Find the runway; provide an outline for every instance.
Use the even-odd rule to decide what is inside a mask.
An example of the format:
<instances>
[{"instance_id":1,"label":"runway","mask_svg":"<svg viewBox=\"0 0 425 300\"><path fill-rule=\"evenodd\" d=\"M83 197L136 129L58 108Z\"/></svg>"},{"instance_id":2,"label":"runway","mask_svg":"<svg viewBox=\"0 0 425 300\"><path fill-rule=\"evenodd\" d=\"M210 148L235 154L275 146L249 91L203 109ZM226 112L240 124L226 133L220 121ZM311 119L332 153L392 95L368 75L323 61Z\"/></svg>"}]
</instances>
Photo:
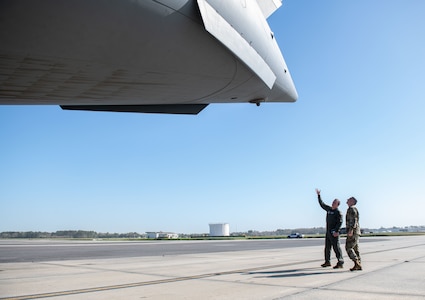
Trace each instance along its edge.
<instances>
[{"instance_id":1,"label":"runway","mask_svg":"<svg viewBox=\"0 0 425 300\"><path fill-rule=\"evenodd\" d=\"M289 240L285 239L275 240L196 240L192 241L154 240L145 240L129 242L106 241L98 240L94 241L40 240L10 240L0 241L0 263L11 262L36 262L58 260L64 260L87 259L91 260L103 258L115 258L174 255L240 251L271 249L277 249L315 245L319 245L324 242L319 239L306 239L302 240L298 239Z\"/></svg>"},{"instance_id":2,"label":"runway","mask_svg":"<svg viewBox=\"0 0 425 300\"><path fill-rule=\"evenodd\" d=\"M425 299L425 287L423 283L425 276L425 236L408 236L404 237L361 238L361 249L364 271L350 272L351 262L345 254L346 265L342 270L319 267L323 260L323 239L226 241L193 241L113 242L96 241L88 242L73 242L0 240L0 299L209 299L372 299Z\"/></svg>"}]
</instances>

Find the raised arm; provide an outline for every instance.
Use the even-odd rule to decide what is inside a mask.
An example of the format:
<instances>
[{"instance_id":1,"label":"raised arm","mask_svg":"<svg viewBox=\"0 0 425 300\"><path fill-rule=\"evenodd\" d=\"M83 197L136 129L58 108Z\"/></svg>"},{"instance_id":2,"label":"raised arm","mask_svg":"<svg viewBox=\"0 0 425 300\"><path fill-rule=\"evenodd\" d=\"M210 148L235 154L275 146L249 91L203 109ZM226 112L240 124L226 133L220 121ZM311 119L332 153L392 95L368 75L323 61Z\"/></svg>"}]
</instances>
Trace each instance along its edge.
<instances>
[{"instance_id":1,"label":"raised arm","mask_svg":"<svg viewBox=\"0 0 425 300\"><path fill-rule=\"evenodd\" d=\"M328 211L332 208L331 207L327 205L322 201L320 193L321 193L321 190L316 188L316 191L318 198L319 205L325 210Z\"/></svg>"}]
</instances>

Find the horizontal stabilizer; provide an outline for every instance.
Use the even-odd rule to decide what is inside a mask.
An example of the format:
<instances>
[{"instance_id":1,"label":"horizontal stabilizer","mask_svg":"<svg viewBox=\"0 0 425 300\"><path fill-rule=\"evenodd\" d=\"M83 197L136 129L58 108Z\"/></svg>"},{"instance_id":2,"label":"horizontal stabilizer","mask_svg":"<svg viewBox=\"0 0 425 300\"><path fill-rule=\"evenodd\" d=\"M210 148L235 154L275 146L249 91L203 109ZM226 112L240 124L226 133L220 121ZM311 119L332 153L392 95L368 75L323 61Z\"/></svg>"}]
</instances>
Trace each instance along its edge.
<instances>
[{"instance_id":1,"label":"horizontal stabilizer","mask_svg":"<svg viewBox=\"0 0 425 300\"><path fill-rule=\"evenodd\" d=\"M74 110L93 111L116 112L148 113L167 114L190 114L195 115L202 111L208 104L174 104L172 105L61 105L61 108L65 110Z\"/></svg>"}]
</instances>

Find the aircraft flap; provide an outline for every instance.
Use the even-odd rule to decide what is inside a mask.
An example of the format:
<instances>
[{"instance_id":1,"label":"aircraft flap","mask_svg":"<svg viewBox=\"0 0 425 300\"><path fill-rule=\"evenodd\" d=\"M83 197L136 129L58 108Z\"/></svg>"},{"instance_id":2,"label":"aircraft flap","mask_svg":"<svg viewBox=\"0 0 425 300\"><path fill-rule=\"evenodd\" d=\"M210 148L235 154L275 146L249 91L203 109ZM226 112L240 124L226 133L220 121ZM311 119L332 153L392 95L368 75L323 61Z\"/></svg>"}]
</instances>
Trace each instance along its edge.
<instances>
[{"instance_id":1,"label":"aircraft flap","mask_svg":"<svg viewBox=\"0 0 425 300\"><path fill-rule=\"evenodd\" d=\"M273 87L276 77L274 73L263 59L258 53L225 19L205 0L197 0L198 4L204 24L206 30L218 40L251 69L270 89Z\"/></svg>"},{"instance_id":2,"label":"aircraft flap","mask_svg":"<svg viewBox=\"0 0 425 300\"><path fill-rule=\"evenodd\" d=\"M65 110L75 110L92 111L115 112L122 112L145 113L168 114L191 114L196 115L205 108L209 104L171 104L167 105L61 105L61 108Z\"/></svg>"}]
</instances>

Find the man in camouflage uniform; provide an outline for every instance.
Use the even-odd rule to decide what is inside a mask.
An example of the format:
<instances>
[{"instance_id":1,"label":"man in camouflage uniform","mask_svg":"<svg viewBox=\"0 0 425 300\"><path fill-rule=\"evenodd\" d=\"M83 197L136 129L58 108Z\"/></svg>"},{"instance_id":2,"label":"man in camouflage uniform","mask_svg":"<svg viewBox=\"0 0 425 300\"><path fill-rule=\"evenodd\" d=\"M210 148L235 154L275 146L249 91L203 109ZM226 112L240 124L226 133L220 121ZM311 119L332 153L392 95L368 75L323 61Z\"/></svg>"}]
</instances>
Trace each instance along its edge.
<instances>
[{"instance_id":1,"label":"man in camouflage uniform","mask_svg":"<svg viewBox=\"0 0 425 300\"><path fill-rule=\"evenodd\" d=\"M319 188L315 190L318 196L318 201L320 206L327 212L326 223L325 249L324 251L325 261L321 266L326 267L331 266L330 260L331 256L331 247L332 247L339 262L332 268L337 269L343 268L344 262L340 246L339 231L343 222L343 218L342 214L338 208L340 204L340 200L336 199L332 202L332 206L327 205L322 201Z\"/></svg>"},{"instance_id":2,"label":"man in camouflage uniform","mask_svg":"<svg viewBox=\"0 0 425 300\"><path fill-rule=\"evenodd\" d=\"M355 263L354 267L350 269L351 271L362 270L361 261L358 244L359 240L360 232L359 217L359 213L356 207L357 202L356 198L352 197L347 200L347 205L349 206L347 210L346 217L346 223L347 237L345 246L347 253L351 260Z\"/></svg>"}]
</instances>

